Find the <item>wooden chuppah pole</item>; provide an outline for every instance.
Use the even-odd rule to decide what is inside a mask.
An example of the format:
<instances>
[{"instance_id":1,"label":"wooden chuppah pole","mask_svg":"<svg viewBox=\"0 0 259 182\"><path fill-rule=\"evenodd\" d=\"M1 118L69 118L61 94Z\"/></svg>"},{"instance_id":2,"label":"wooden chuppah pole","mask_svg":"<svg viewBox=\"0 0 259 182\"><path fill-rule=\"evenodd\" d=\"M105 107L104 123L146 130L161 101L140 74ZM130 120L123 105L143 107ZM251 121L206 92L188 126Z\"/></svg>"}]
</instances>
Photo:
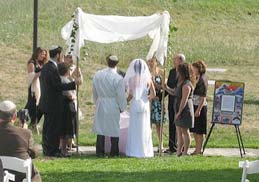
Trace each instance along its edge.
<instances>
[{"instance_id":1,"label":"wooden chuppah pole","mask_svg":"<svg viewBox=\"0 0 259 182\"><path fill-rule=\"evenodd\" d=\"M77 8L77 9L72 16L73 24L72 29L70 34L69 43L70 43L68 47L68 55L72 55L76 56L76 76L77 78L75 79L82 79L78 77L80 76L79 64L79 56L78 52L75 54L72 53L74 52L76 47L79 48L79 53L80 51L79 45L76 46L77 43L78 45L77 37L79 28L78 19L78 12L79 8ZM77 85L76 88L76 95L77 99L76 110L76 151L78 155L79 153L79 85Z\"/></svg>"},{"instance_id":2,"label":"wooden chuppah pole","mask_svg":"<svg viewBox=\"0 0 259 182\"><path fill-rule=\"evenodd\" d=\"M76 111L76 151L78 155L79 153L79 85L77 85L76 89L77 103L76 108L77 106ZM77 56L77 61L76 65L77 69L77 78L79 78L79 59Z\"/></svg>"},{"instance_id":3,"label":"wooden chuppah pole","mask_svg":"<svg viewBox=\"0 0 259 182\"><path fill-rule=\"evenodd\" d=\"M163 122L165 115L164 117L164 112L165 108L164 106L165 92L165 87L164 89L165 82L166 70L165 66L163 70L162 81L162 93L161 108L161 112L160 127L160 134L159 139L160 137L159 144L159 156L162 156L162 152L163 136ZM164 63L165 65L166 59L165 57Z\"/></svg>"}]
</instances>

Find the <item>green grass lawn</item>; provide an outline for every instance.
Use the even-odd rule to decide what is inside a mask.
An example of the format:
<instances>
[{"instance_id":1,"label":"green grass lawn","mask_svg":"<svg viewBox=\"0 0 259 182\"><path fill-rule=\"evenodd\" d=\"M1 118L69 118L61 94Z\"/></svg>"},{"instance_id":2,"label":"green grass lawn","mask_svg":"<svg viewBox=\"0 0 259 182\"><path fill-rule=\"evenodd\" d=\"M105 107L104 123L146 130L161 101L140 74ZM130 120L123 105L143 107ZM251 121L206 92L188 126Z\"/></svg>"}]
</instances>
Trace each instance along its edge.
<instances>
[{"instance_id":1,"label":"green grass lawn","mask_svg":"<svg viewBox=\"0 0 259 182\"><path fill-rule=\"evenodd\" d=\"M152 159L119 158L108 158L100 159L93 156L82 156L80 157L74 157L67 159L48 160L40 159L36 161L36 165L41 172L43 181L54 182L72 181L75 182L89 181L94 182L106 182L110 181L115 182L120 182L124 181L131 182L159 182L161 181L166 182L170 181L185 182L236 182L241 180L242 170L238 168L238 163L241 158L210 157L181 157L179 158L174 156L162 157L163 158L156 157ZM259 182L259 174L254 174L252 175L248 175L248 179L253 182Z\"/></svg>"}]
</instances>

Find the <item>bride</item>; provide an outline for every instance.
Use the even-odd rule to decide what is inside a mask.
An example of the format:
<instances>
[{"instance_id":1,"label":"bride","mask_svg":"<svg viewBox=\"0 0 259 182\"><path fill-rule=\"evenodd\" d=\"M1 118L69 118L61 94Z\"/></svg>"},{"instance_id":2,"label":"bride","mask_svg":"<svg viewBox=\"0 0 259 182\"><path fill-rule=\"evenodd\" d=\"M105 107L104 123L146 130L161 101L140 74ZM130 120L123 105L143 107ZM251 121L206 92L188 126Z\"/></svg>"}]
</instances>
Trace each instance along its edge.
<instances>
[{"instance_id":1,"label":"bride","mask_svg":"<svg viewBox=\"0 0 259 182\"><path fill-rule=\"evenodd\" d=\"M152 136L150 120L150 107L149 100L155 97L155 90L151 79L151 75L149 71L148 67L144 60L140 59L136 59L131 62L127 71L124 79L128 92L128 101L131 101L130 108L130 114L128 134L126 149L126 155L129 156L141 158L144 157L152 157L154 156L152 140Z\"/></svg>"}]
</instances>

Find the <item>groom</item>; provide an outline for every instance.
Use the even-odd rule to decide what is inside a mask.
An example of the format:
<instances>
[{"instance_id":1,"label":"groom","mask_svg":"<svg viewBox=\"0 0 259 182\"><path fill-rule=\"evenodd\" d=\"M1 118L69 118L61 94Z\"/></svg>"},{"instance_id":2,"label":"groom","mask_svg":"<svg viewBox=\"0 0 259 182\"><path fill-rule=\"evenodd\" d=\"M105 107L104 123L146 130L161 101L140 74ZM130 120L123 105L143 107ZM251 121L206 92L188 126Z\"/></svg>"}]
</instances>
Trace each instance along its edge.
<instances>
[{"instance_id":1,"label":"groom","mask_svg":"<svg viewBox=\"0 0 259 182\"><path fill-rule=\"evenodd\" d=\"M120 113L126 110L127 104L125 92L125 87L123 83L123 78L117 72L117 65L119 61L116 55L109 55L106 60L108 67L104 69L99 71L94 75L93 82L93 96L94 102L96 106L94 121L93 132L97 134L96 151L96 156L100 157L104 156L105 135L111 137L111 149L110 156L119 156L119 146L118 148L120 125L119 127Z\"/></svg>"}]
</instances>

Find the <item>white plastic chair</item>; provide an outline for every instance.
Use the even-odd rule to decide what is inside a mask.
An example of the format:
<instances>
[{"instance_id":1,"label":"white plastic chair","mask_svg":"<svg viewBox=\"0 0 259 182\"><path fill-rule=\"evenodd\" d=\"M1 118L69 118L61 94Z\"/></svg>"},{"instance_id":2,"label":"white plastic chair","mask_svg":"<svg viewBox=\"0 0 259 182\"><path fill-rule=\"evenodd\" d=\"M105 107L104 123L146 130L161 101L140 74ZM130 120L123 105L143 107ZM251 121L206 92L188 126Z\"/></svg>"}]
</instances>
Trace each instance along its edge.
<instances>
[{"instance_id":1,"label":"white plastic chair","mask_svg":"<svg viewBox=\"0 0 259 182\"><path fill-rule=\"evenodd\" d=\"M15 175L12 174L7 171L4 171L4 181L2 182L9 182L11 179L11 181L15 181Z\"/></svg>"},{"instance_id":2,"label":"white plastic chair","mask_svg":"<svg viewBox=\"0 0 259 182\"><path fill-rule=\"evenodd\" d=\"M1 159L0 160L0 182L3 182L4 178L4 172Z\"/></svg>"},{"instance_id":3,"label":"white plastic chair","mask_svg":"<svg viewBox=\"0 0 259 182\"><path fill-rule=\"evenodd\" d=\"M19 172L24 173L26 174L26 178L22 181L25 182L31 182L32 164L32 160L30 158L26 160L21 159L14 157L4 156L0 156L1 161L2 159L3 168L7 170L9 169L12 170Z\"/></svg>"},{"instance_id":4,"label":"white plastic chair","mask_svg":"<svg viewBox=\"0 0 259 182\"><path fill-rule=\"evenodd\" d=\"M247 180L246 177L247 179L247 174L252 174L259 173L259 160L249 162L248 160L244 161L239 161L239 167L242 168L243 168L243 170L241 182L249 182L248 178Z\"/></svg>"}]
</instances>

